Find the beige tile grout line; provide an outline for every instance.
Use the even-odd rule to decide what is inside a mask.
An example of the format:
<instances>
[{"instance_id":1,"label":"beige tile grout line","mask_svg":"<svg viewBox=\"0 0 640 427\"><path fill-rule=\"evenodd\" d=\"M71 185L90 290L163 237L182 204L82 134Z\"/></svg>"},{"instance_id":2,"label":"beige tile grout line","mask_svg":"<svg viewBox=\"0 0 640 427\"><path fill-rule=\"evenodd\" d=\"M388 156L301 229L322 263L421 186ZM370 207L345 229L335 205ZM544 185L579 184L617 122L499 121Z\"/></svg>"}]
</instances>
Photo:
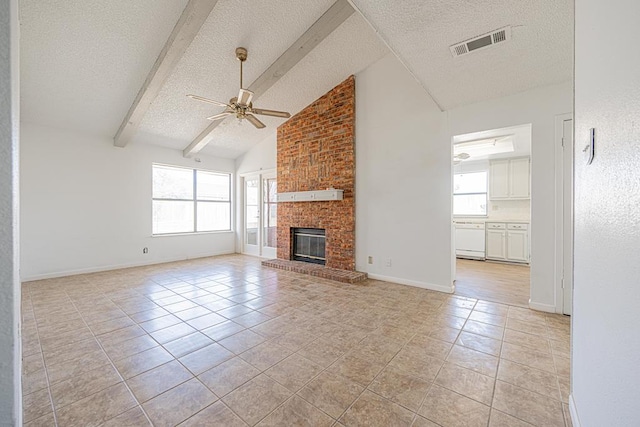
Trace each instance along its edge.
<instances>
[{"instance_id":1,"label":"beige tile grout line","mask_svg":"<svg viewBox=\"0 0 640 427\"><path fill-rule=\"evenodd\" d=\"M288 398L282 403L275 408L267 414L256 423L257 424L266 418L271 414L283 406L295 396L303 400L308 403L312 406L328 416L333 419L333 417L321 409L309 402L301 396L296 394L306 386L332 367L336 363L352 350L351 349L339 357L333 362L305 383L299 390L295 392ZM379 396L384 399L389 401L413 413L412 422L413 423L418 415L417 413L410 409L398 403L392 401L379 394L374 391L367 389L389 365L390 361L385 364L385 365L363 389L363 390L344 411L340 414L332 425L334 426L337 425L341 417L344 416L366 391L368 391ZM391 360L407 345L410 340L416 336L418 332L415 332L400 348L394 355ZM433 384L433 381L421 402L419 408L423 405L422 404ZM357 342L359 343L366 339L373 331L371 331L361 339ZM296 354L303 349L300 349L291 355ZM426 320L421 323L421 327L426 321ZM348 378L345 378L350 381L355 382ZM285 360L292 356L290 356L282 360ZM441 367L436 374L436 377L439 372ZM374 331L380 327L379 325ZM361 386L363 384L356 383ZM356 324L351 326L357 326ZM451 350L449 350L448 356ZM341 376L343 375L337 374Z\"/></svg>"},{"instance_id":2,"label":"beige tile grout line","mask_svg":"<svg viewBox=\"0 0 640 427\"><path fill-rule=\"evenodd\" d=\"M338 418L338 420L344 415L361 396L375 380L386 367L388 366L389 362L387 362L387 363L377 375L369 383L363 390L363 391L352 403ZM335 361L331 364L322 370L315 376L313 377L305 383L302 387L303 388L308 384L314 380L319 376L326 371L343 357L345 355L341 356ZM261 421L279 408L284 405L293 398L293 396L296 396L306 401L306 400L301 397L302 396L297 395L297 392L293 392L292 396L288 398L281 404L277 406L274 410L270 412L262 418L259 422ZM214 392L213 394L219 399L215 402L219 401L223 404L233 413L241 419L243 419L242 418L227 406L222 400L223 396L217 396ZM424 400L428 394L429 390L433 387L434 382L432 382L430 386L422 400L419 406L420 408L424 402ZM410 337L400 349L396 354L404 348L407 344L417 333L417 332ZM163 285L160 284L156 282L158 285L164 287L165 289L169 290L177 295L183 296L169 288L167 288ZM210 405L201 410L182 421L180 422L183 422L194 416L198 413L210 406ZM464 327L464 326L469 319L470 318L466 317L461 329L459 330L462 331ZM198 287L197 283L193 284L180 279L177 280L183 281L188 284ZM197 375L193 374L193 372L189 371L190 372L191 372L194 377L195 378L202 384ZM504 342L504 330L503 332L503 336L501 342L501 349ZM370 331L370 333L366 335L359 341L357 342L360 342L372 333ZM253 378L238 386L236 389L240 387L253 379ZM418 413L414 413L414 418L413 416L412 422L414 422L416 418L417 414ZM179 384L163 392L164 393L180 385L181 384ZM264 337L267 338L267 342L275 338L273 336L272 338ZM244 330L250 329L253 327L257 326L257 325L253 325L252 327L246 328L246 326ZM111 360L111 358L107 355L108 358L114 368L113 363ZM436 378L442 368L441 366L440 368L436 374ZM268 368L260 371L262 375ZM141 294L139 295L148 299L145 294ZM292 356L290 355L281 361L277 362L279 363L288 358ZM291 354L297 354L302 348ZM474 308L477 303L477 302L483 300L476 300L476 304L475 302L474 304ZM268 319L263 322L260 322L258 325L260 324L272 319ZM498 356L498 365L499 367L500 356ZM117 369L115 370L119 373L117 374L122 378L118 370ZM137 403L137 398L131 393L136 401ZM177 360L179 363L180 361L176 358L174 356L174 360ZM141 408L142 410L142 406L138 401L138 404ZM228 284L222 283L220 283L226 286L228 286ZM97 339L93 333L93 331L91 331L92 335ZM455 343L456 342L452 343L452 349L455 344ZM375 394L380 395L370 390L369 391ZM262 295L260 295L256 297L265 297ZM191 301L191 299L185 297L187 300ZM315 406L315 405L311 405L315 408L320 409ZM412 412L414 412L408 408L405 408L408 410ZM74 303L74 309L75 307L78 312L77 308ZM473 307L469 310L473 311L474 309ZM98 342L102 349L102 346L99 341ZM238 357L239 355L237 354L233 357ZM497 381L497 375L496 373L496 378L494 381ZM494 383L494 393L495 391L495 382ZM111 300L112 302L114 301L110 298L107 299ZM164 348L164 347L161 343L160 346ZM221 362L220 364L216 365L217 366L225 362ZM212 340L213 342L217 342L216 340ZM147 415L143 408L143 412ZM138 324L139 323L134 321L134 323ZM145 330L146 335L150 335L146 332ZM448 358L448 355L451 351L451 349L447 355ZM124 381L126 386L126 382L123 378L123 380ZM201 304L195 303L199 306ZM126 313L124 314L128 317L129 317ZM186 323L187 322L182 321L182 323ZM490 409L493 407L491 404ZM405 406L400 405L399 406L403 407ZM332 418L329 414L326 414ZM505 326L505 331L506 329L506 324ZM187 369L188 370L189 369L185 367L185 369ZM325 412L321 410L321 412L323 412L324 413ZM67 297L68 298L69 298L68 294ZM254 311L258 311L260 310L256 310ZM423 323L421 325L425 323L423 321ZM197 330L201 332L199 329ZM54 409L54 413L55 415L55 411ZM205 275L203 278L206 277ZM384 396L380 396L383 397L384 399ZM84 317L83 320L84 322ZM103 350L104 352L104 347ZM446 362L446 357L445 360ZM182 384L185 382L181 383ZM128 384L127 387L128 389ZM336 422L337 424L337 419ZM66 294L66 290L65 293Z\"/></svg>"},{"instance_id":3,"label":"beige tile grout line","mask_svg":"<svg viewBox=\"0 0 640 427\"><path fill-rule=\"evenodd\" d=\"M137 375L140 375L153 369L155 369L160 366L163 366L174 361L178 362L181 366L185 368L193 377L174 386L166 390L159 394L163 394L170 391L191 380L191 379L195 379L206 388L213 393L213 395L217 397L217 400L211 404L217 403L216 402L221 400L221 398L211 390L199 379L197 375L196 375L185 366L183 365L181 361L170 352L164 345L169 342L163 344L159 343L156 339L152 337L150 333L143 329L145 331L145 335L148 336L158 344L158 346L162 348L170 354L174 359L170 361L140 373ZM147 419L151 425L155 425L151 420L146 411L135 395L129 387L127 382L121 375L119 371L112 362L111 358L102 346L102 345L95 335L94 336L105 353L110 362L135 400ZM167 290L172 292L176 295L185 298L185 299L194 303L201 307L205 307L193 301L189 298L184 297L180 294L172 289L164 285L158 283L154 281L157 285L161 286ZM144 294L139 295L145 298L157 305L164 310L164 306L160 306L159 304L155 303L155 301L150 299ZM207 408L212 405L208 405L208 406L199 411L195 414L193 414L185 420L180 421L181 423L185 421L203 410ZM178 279L179 282L183 282L193 286L200 287L196 284L192 284L185 281L181 279ZM187 322L179 318L181 323L189 325ZM169 315L175 316L175 313L168 311ZM131 320L139 327L139 323L132 319ZM130 318L130 316L125 312L126 317ZM113 302L112 298L106 297L111 301ZM217 343L217 341L212 339L213 343ZM199 332L202 333L199 329L195 329ZM148 400L158 397L155 396ZM169 284L174 284L178 282L174 282ZM179 337L175 340L182 338L184 337ZM158 330L166 329L166 328L162 328ZM173 325L166 327L170 327L175 325ZM93 331L91 331L91 332L93 336ZM168 342L176 341L172 340ZM142 352L140 352L134 354L138 354ZM230 318L226 320L231 320ZM92 329L89 327L90 331ZM198 349L193 351L200 350ZM211 293L212 295L215 293ZM118 304L114 302L114 304ZM118 414L117 416L122 414ZM202 289L204 288L199 288ZM118 328L121 329L123 328ZM127 341L129 340L124 340ZM223 363L225 362L220 362Z\"/></svg>"},{"instance_id":4,"label":"beige tile grout line","mask_svg":"<svg viewBox=\"0 0 640 427\"><path fill-rule=\"evenodd\" d=\"M43 367L46 379L48 393L54 420L55 426L58 426L57 418L57 414L55 408L52 397L50 380L45 358L44 357L44 352L42 348L40 337L40 332L38 323L38 319L33 308L33 302L32 298L31 289L29 289L29 297L31 300L31 305L33 312L36 329L37 334L40 353L42 359ZM65 295L68 299L68 296L65 290ZM22 311L21 313L21 321L22 319Z\"/></svg>"},{"instance_id":5,"label":"beige tile grout line","mask_svg":"<svg viewBox=\"0 0 640 427\"><path fill-rule=\"evenodd\" d=\"M163 394L170 391L183 384L191 380L191 379L195 379L206 388L210 391L211 391L213 395L217 397L217 400L211 404L214 404L219 401L225 405L229 410L241 419L242 419L239 415L234 412L222 401L222 397L217 395L217 394L208 388L198 377L198 375L196 375L191 371L176 357L168 350L167 351L166 347L163 345L168 343L169 342L162 344L160 343L151 336L150 333L145 330L145 335L150 337L152 339L157 343L158 343L158 346L163 348L164 350L169 352L173 358L173 360L165 363L158 366L163 366L174 361L178 362L182 366L190 373L194 376L191 378L176 385L166 390L159 394ZM110 362L122 380L125 384L127 388L134 398L138 404L138 405L151 425L155 425L154 424L150 419L150 418L144 409L142 405L138 400L129 387L126 381L121 375L117 368L116 368L107 352L105 350L105 353ZM191 418L200 412L212 405L208 405L208 406L193 414L184 420L180 421L181 423L184 422L190 418ZM176 295L181 296L183 296L182 295L163 285L156 282L155 283L172 292ZM197 285L199 284L194 284L186 282L185 280L179 279L178 281L186 283L189 285L197 287L201 289L205 290L207 289L201 288ZM189 298L183 297L183 298L196 304L199 306L207 308L193 301ZM104 352L104 349L101 344L97 338L93 333L93 331L91 331L92 335L94 335L94 336L103 350ZM143 294L140 294L141 296L146 298L155 303L156 302L152 300L147 297ZM147 372L153 369L158 368L156 367L150 369L139 374L137 375L140 375L145 372ZM181 323L188 324L187 322L181 319ZM135 324L139 326L139 323L131 319ZM218 343L218 341L212 339L213 344L214 343ZM175 313L171 312L169 312L170 315L174 315L175 317ZM251 380L249 380L244 383L239 386L239 387L245 384ZM235 356L233 357L237 357L240 356L232 352ZM218 366L223 363L227 361L225 360L216 366ZM219 282L222 285L227 286L229 285ZM198 333L199 332L202 333L200 329L196 329ZM164 308L165 307L159 305L156 303L160 308ZM130 318L128 314L125 313L126 317ZM113 302L113 300L112 299L107 297L109 300ZM183 337L177 337L176 340L181 338ZM170 283L170 284L174 284L178 282L172 282L174 283ZM246 328L243 330L247 330L251 328ZM215 292L210 294L215 295ZM158 330L165 329L167 328L162 328ZM236 303L238 305L243 303ZM226 319L227 321L233 319ZM168 341L170 342L175 341L175 340L171 340L173 341ZM236 334L233 334L229 336L232 336ZM140 352L136 353L134 354L139 354ZM255 312L256 310L251 309ZM241 331L240 331L236 333L243 332ZM222 298L226 299L227 298L221 297ZM118 304L114 302L114 304L116 304L117 305ZM197 350L193 350L195 351L199 350L198 348ZM156 397L155 395L152 399ZM122 414L118 414L117 416ZM240 325L243 326L244 328L244 325ZM90 326L89 329L91 329ZM187 355L182 356L183 357ZM84 317L83 320L84 322ZM172 326L167 326L170 327ZM118 328L121 329L123 328ZM231 359L226 359L229 360Z\"/></svg>"},{"instance_id":6,"label":"beige tile grout line","mask_svg":"<svg viewBox=\"0 0 640 427\"><path fill-rule=\"evenodd\" d=\"M489 408L489 417L487 421L487 427L491 426L490 425L494 409L494 404L496 388L498 380L498 375L502 358L502 351L504 343L504 340L507 328L507 324L509 317L509 311L511 310L511 306L508 306L506 318L502 333L502 336L500 342L500 349L497 358L496 373L494 378L494 382L491 399L491 404Z\"/></svg>"},{"instance_id":7,"label":"beige tile grout line","mask_svg":"<svg viewBox=\"0 0 640 427\"><path fill-rule=\"evenodd\" d=\"M74 301L70 297L71 304L72 304L80 316L82 320L85 325L89 330L91 334L107 358L110 364L117 374L121 381L127 389L130 394L139 407L150 424L153 425L148 415L135 395L130 388L128 384L119 371L113 362L113 361L109 355L105 350L102 344L93 331L87 322L82 314L78 309ZM92 393L78 400L78 401L93 395L109 387L107 387L94 393ZM115 417L119 416L133 408L129 408L124 411L109 419L117 418ZM126 317L132 320L126 312L124 317ZM101 294L104 295L104 292L101 291ZM108 299L113 302L109 297ZM137 322L133 322L137 325ZM56 411L54 407L54 412ZM105 420L105 422L109 420Z\"/></svg>"},{"instance_id":8,"label":"beige tile grout line","mask_svg":"<svg viewBox=\"0 0 640 427\"><path fill-rule=\"evenodd\" d=\"M211 404L200 410L188 417L184 420L180 421L180 423L183 423L191 418L195 417L196 415L205 410L214 404L218 402L219 402L225 406L229 411L241 420L246 424L247 424L242 417L238 414L223 401L223 398L239 388L243 386L251 381L256 377L259 375L264 374L270 367L264 370L260 370L256 367L245 361L247 363L251 366L259 370L260 374L257 375L239 385L236 388L221 396L219 396L212 390L203 383L202 382L198 377L200 375L196 375L192 372L185 366L176 358L173 359L177 361L191 373L193 374L195 379L196 379L215 396L217 397L217 400ZM253 327L245 327L242 325L245 329L243 329L243 331L239 331L235 333L223 338L224 339L235 335L241 332L248 330L252 328L275 318L270 317L269 319L252 326ZM249 350L257 346L255 346L250 348L239 354L236 353L227 348L220 344L218 340L214 340L212 339L213 342L220 345L235 355L234 356L233 358L238 357L243 353ZM283 403L277 406L274 410L270 412L256 423L257 424L281 406L292 398L295 394L294 392L291 397L287 398ZM274 339L276 337L272 337L270 338L259 334L257 334L267 339L263 342L265 343L270 341ZM215 366L209 369L213 369L228 361L232 359L232 358L224 361ZM277 364L291 356L291 354L280 361L276 363ZM219 281L220 284L225 286L229 286L230 285L220 282ZM178 386L179 385L177 385L166 391L162 393L164 393ZM264 297L265 296L257 295L256 294L256 298ZM244 307L244 303L236 303L236 305L243 305ZM196 283L191 285L194 286L198 287ZM258 311L260 310L251 309L251 310L260 312ZM231 319L227 319L227 321L234 321ZM292 355L297 353L298 352L293 352ZM181 294L175 293L179 296ZM199 330L197 331L203 333L201 332L203 331ZM160 346L164 347L161 343ZM259 269L255 270L259 272ZM211 294L218 295L214 293L213 293ZM222 298L227 299L227 298L222 297ZM190 302L191 300L187 298ZM187 323L185 322L183 321L183 323ZM314 379L318 376L312 378L314 378ZM160 285L163 286L164 288L164 285ZM223 317L225 316L220 315ZM240 358L243 360L245 359ZM275 366L275 364L274 365L271 366ZM229 277L231 276L226 276ZM249 282L252 283L254 282ZM285 334L280 334L283 335ZM198 350L193 350L196 351ZM185 382L181 383L182 384ZM305 385L307 384L306 382Z\"/></svg>"}]
</instances>

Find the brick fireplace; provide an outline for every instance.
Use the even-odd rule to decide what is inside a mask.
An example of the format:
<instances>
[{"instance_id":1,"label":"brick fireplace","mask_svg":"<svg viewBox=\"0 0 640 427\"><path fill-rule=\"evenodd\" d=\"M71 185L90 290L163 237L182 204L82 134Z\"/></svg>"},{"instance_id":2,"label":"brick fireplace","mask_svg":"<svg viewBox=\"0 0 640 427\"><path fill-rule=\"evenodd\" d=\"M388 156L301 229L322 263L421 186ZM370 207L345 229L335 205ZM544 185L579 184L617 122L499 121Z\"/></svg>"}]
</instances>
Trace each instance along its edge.
<instances>
[{"instance_id":1,"label":"brick fireplace","mask_svg":"<svg viewBox=\"0 0 640 427\"><path fill-rule=\"evenodd\" d=\"M325 254L327 267L355 271L355 203L354 194L355 184L355 77L351 76L279 127L277 135L277 172L278 192L290 192L324 190L331 188L344 190L343 200L303 202L283 202L278 204L277 255L279 259L292 260L292 228L325 229Z\"/></svg>"}]
</instances>

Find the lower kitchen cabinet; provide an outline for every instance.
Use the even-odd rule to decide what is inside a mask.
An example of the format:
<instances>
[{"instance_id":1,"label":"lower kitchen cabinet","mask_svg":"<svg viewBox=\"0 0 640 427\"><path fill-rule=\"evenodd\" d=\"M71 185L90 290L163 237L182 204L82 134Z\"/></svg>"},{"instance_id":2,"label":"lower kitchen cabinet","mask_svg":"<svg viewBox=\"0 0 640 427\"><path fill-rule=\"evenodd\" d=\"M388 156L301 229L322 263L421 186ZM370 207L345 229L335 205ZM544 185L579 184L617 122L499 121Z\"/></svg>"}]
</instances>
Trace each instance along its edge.
<instances>
[{"instance_id":1,"label":"lower kitchen cabinet","mask_svg":"<svg viewBox=\"0 0 640 427\"><path fill-rule=\"evenodd\" d=\"M486 253L485 257L488 259L501 260L506 260L507 256L506 233L506 229L492 229L486 228Z\"/></svg>"},{"instance_id":2,"label":"lower kitchen cabinet","mask_svg":"<svg viewBox=\"0 0 640 427\"><path fill-rule=\"evenodd\" d=\"M486 225L486 259L523 263L529 263L529 239L528 224L524 223L492 223L488 222Z\"/></svg>"}]
</instances>

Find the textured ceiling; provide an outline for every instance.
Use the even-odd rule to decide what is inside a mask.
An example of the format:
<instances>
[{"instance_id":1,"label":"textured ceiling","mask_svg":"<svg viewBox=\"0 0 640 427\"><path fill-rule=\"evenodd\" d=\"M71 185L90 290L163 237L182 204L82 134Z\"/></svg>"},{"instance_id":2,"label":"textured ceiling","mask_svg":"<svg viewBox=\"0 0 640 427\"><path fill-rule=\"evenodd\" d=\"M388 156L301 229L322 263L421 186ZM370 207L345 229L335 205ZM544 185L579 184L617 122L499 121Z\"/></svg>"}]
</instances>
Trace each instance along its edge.
<instances>
[{"instance_id":1,"label":"textured ceiling","mask_svg":"<svg viewBox=\"0 0 640 427\"><path fill-rule=\"evenodd\" d=\"M572 1L539 0L527 2L508 0L451 1L447 0L351 0L363 14L355 13L254 102L257 107L297 112L352 74L357 73L388 53L387 44L444 109L572 79ZM21 0L21 52L22 120L113 137L186 4L187 0ZM226 102L237 94L239 65L234 56L234 47L245 46L250 52L244 67L245 86L249 85L330 7L334 0L270 1L220 0L148 110L132 142L155 144L182 150L211 123L205 117L220 111L214 106L200 103L184 96L189 92ZM203 153L232 158L237 157L271 134L283 120L262 116L268 128L258 131L244 121L239 127L234 119L228 119L214 130ZM458 58L453 58L449 52L450 45L506 25L513 26L512 41Z\"/></svg>"},{"instance_id":2,"label":"textured ceiling","mask_svg":"<svg viewBox=\"0 0 640 427\"><path fill-rule=\"evenodd\" d=\"M181 150L212 122L205 119L223 108L198 102L184 95L192 93L225 102L237 95L239 84L239 63L235 58L234 50L238 45L248 48L248 58L244 65L244 87L248 86L333 4L333 0L298 2L253 2L220 0L196 38L187 51L147 113L133 142L158 143ZM353 14L263 95L254 101L255 107L288 111L295 114L350 75L359 71L386 54L388 50L361 16ZM258 130L244 120L240 125L234 118L228 118L213 131L208 146L201 152L217 156L234 158L245 152L272 132L286 120L262 116L259 119L267 125L266 129ZM237 22L242 22L247 31L238 31Z\"/></svg>"},{"instance_id":3,"label":"textured ceiling","mask_svg":"<svg viewBox=\"0 0 640 427\"><path fill-rule=\"evenodd\" d=\"M21 39L21 117L23 121L37 123L96 134L113 136L118 128L185 6L187 0L20 0Z\"/></svg>"},{"instance_id":4,"label":"textured ceiling","mask_svg":"<svg viewBox=\"0 0 640 427\"><path fill-rule=\"evenodd\" d=\"M537 87L567 81L572 78L573 50L573 0L536 0L532 1L496 0L453 1L449 0L380 0L376 1L352 0L353 3L444 110L482 100L504 96ZM508 25L512 26L512 41L453 59L448 46Z\"/></svg>"}]
</instances>

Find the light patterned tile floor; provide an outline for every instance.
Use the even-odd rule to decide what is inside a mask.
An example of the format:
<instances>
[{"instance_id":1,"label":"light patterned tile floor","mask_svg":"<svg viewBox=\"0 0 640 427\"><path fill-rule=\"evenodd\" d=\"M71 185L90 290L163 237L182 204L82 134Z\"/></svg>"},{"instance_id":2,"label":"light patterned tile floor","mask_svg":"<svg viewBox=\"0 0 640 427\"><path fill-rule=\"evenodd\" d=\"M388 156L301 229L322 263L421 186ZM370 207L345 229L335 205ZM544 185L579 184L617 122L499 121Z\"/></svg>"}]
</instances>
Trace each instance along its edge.
<instances>
[{"instance_id":1,"label":"light patterned tile floor","mask_svg":"<svg viewBox=\"0 0 640 427\"><path fill-rule=\"evenodd\" d=\"M423 426L447 425L490 426L564 426L570 423L567 408L569 389L569 318L561 316L373 280L351 285L263 267L257 258L232 255L23 283L24 426L155 425L206 425Z\"/></svg>"}]
</instances>

